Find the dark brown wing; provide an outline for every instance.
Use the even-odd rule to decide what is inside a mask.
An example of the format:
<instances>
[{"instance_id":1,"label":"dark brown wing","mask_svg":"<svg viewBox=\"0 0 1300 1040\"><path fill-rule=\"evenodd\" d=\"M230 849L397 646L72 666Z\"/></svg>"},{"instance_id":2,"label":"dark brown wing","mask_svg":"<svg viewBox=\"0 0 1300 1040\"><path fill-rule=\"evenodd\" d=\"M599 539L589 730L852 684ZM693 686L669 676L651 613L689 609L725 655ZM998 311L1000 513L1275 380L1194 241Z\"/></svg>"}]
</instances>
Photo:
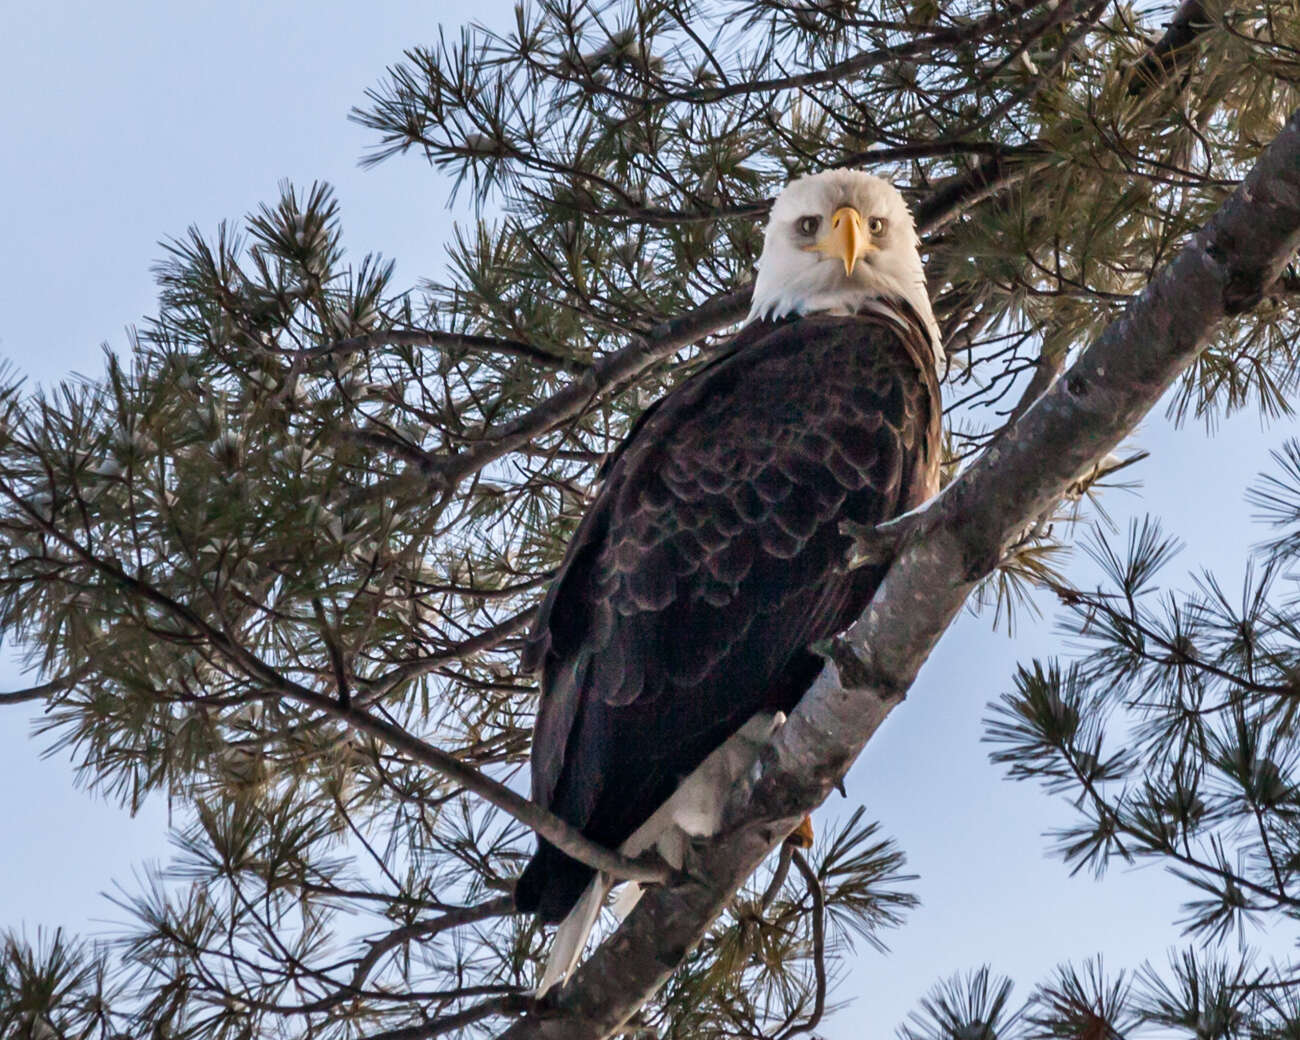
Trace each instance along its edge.
<instances>
[{"instance_id":1,"label":"dark brown wing","mask_svg":"<svg viewBox=\"0 0 1300 1040\"><path fill-rule=\"evenodd\" d=\"M542 667L542 697L533 744L533 797L596 840L615 848L666 799L677 783L758 710L791 710L821 666L807 646L845 627L862 612L884 570L843 571L847 540L838 530L841 520L876 523L916 506L936 490L939 446L939 392L924 333L910 321L863 315L854 317L814 316L774 326L751 326L734 352L674 390L635 429L612 463L601 492L581 524L531 633L525 662ZM516 890L517 904L553 920L563 916L587 882L591 872L543 843Z\"/></svg>"}]
</instances>

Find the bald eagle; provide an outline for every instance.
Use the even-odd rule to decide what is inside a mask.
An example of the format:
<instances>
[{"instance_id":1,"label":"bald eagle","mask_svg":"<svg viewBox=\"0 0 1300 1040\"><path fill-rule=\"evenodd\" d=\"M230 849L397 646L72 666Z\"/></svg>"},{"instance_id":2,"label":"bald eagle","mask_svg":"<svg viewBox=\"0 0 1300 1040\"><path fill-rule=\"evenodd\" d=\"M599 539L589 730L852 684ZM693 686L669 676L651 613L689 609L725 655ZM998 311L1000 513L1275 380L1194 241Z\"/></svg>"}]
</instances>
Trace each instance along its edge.
<instances>
[{"instance_id":1,"label":"bald eagle","mask_svg":"<svg viewBox=\"0 0 1300 1040\"><path fill-rule=\"evenodd\" d=\"M771 208L748 321L718 357L648 409L605 465L602 483L537 614L524 651L524 666L540 672L541 698L531 752L532 798L603 845L636 855L653 846L679 867L687 838L717 832L726 792L823 667L812 645L846 628L864 611L888 565L849 569L842 520L874 525L914 508L936 492L940 451L940 337L928 298L914 224L901 196L889 183L860 171L834 170L791 181ZM573 971L611 882L541 840L516 885L515 905L549 923L563 920L538 995Z\"/></svg>"}]
</instances>

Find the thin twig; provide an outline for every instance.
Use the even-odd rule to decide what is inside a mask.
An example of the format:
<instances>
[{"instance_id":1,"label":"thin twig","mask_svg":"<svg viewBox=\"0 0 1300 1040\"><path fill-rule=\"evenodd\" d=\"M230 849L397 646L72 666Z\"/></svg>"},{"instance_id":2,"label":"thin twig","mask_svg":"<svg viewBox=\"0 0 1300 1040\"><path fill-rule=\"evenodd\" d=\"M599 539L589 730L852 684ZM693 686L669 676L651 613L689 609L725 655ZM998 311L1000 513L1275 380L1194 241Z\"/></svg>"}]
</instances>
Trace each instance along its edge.
<instances>
[{"instance_id":1,"label":"thin twig","mask_svg":"<svg viewBox=\"0 0 1300 1040\"><path fill-rule=\"evenodd\" d=\"M0 705L22 703L44 699L50 696L70 689L91 672L91 667L85 666L69 674L29 688L4 693L0 693Z\"/></svg>"},{"instance_id":2,"label":"thin twig","mask_svg":"<svg viewBox=\"0 0 1300 1040\"><path fill-rule=\"evenodd\" d=\"M457 907L429 920L413 922L395 929L380 939L370 941L370 948L357 964L350 985L351 990L359 990L365 983L370 973L383 955L396 947L412 941L426 939L449 929L513 913L514 905L512 896L500 896L472 906Z\"/></svg>"},{"instance_id":3,"label":"thin twig","mask_svg":"<svg viewBox=\"0 0 1300 1040\"><path fill-rule=\"evenodd\" d=\"M307 358L344 357L357 353L364 353L381 346L426 346L447 349L462 349L481 350L513 356L579 375L592 367L586 362L554 354L527 342L473 334L414 329L386 329L332 342L316 347L289 352Z\"/></svg>"},{"instance_id":4,"label":"thin twig","mask_svg":"<svg viewBox=\"0 0 1300 1040\"><path fill-rule=\"evenodd\" d=\"M316 618L321 629L322 638L326 645L334 674L336 683L339 702L345 708L351 706L351 690L347 678L345 660L342 647L337 635L330 626L325 614L322 602L319 597L312 597L311 601Z\"/></svg>"},{"instance_id":5,"label":"thin twig","mask_svg":"<svg viewBox=\"0 0 1300 1040\"><path fill-rule=\"evenodd\" d=\"M759 908L765 911L775 898L786 880L795 846L783 841L780 852L777 865L773 874L772 878L760 899Z\"/></svg>"},{"instance_id":6,"label":"thin twig","mask_svg":"<svg viewBox=\"0 0 1300 1040\"><path fill-rule=\"evenodd\" d=\"M813 1011L807 1022L787 1027L775 1040L787 1040L800 1034L811 1033L820 1022L824 1014L827 989L827 977L825 963L825 896L820 880L801 851L788 846L783 846L790 849L793 862L803 877L813 901L812 935L813 943L813 958L816 986Z\"/></svg>"},{"instance_id":7,"label":"thin twig","mask_svg":"<svg viewBox=\"0 0 1300 1040\"><path fill-rule=\"evenodd\" d=\"M521 995L505 995L486 1000L454 1014L436 1017L428 1022L369 1035L361 1040L430 1040L495 1015L519 1014L530 1009L538 1003L533 997Z\"/></svg>"}]
</instances>

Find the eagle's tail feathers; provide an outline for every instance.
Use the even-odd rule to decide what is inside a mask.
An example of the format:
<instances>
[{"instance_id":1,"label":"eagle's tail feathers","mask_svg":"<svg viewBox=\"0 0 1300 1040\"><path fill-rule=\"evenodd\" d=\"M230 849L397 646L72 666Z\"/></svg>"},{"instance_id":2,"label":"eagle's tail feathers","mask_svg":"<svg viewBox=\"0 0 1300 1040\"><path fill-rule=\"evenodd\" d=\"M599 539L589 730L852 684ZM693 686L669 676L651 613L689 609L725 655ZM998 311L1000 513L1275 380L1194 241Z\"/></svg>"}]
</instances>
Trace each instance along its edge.
<instances>
[{"instance_id":1,"label":"eagle's tail feathers","mask_svg":"<svg viewBox=\"0 0 1300 1040\"><path fill-rule=\"evenodd\" d=\"M735 781L753 766L763 746L787 719L782 712L757 714L715 751L679 786L672 796L620 846L620 852L634 857L653 847L676 870L683 867L687 845L691 838L716 834L721 826L726 797ZM615 883L607 874L597 874L557 929L550 954L535 996L540 997L556 984L566 981L579 961L607 896ZM613 911L620 921L636 906L644 892L642 884L628 884L615 901Z\"/></svg>"},{"instance_id":2,"label":"eagle's tail feathers","mask_svg":"<svg viewBox=\"0 0 1300 1040\"><path fill-rule=\"evenodd\" d=\"M592 881L557 929L542 977L534 994L540 999L553 986L566 982L580 960L613 881L601 872Z\"/></svg>"},{"instance_id":3,"label":"eagle's tail feathers","mask_svg":"<svg viewBox=\"0 0 1300 1040\"><path fill-rule=\"evenodd\" d=\"M632 882L625 885L615 898L611 908L612 912L618 921L622 922L635 907L642 897L646 890L645 886L636 882Z\"/></svg>"}]
</instances>

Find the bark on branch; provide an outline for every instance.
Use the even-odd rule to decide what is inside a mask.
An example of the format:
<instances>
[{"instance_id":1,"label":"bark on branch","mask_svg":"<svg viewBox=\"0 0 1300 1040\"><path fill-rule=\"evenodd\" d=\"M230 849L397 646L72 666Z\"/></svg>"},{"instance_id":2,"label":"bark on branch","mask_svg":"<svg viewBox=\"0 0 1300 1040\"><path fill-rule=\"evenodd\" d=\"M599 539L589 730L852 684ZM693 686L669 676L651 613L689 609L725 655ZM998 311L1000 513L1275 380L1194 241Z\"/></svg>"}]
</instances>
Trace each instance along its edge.
<instances>
[{"instance_id":1,"label":"bark on branch","mask_svg":"<svg viewBox=\"0 0 1300 1040\"><path fill-rule=\"evenodd\" d=\"M694 849L684 879L652 890L566 986L540 1007L526 1012L501 1035L512 1040L595 1040L609 1036L652 995L699 940L742 883L799 820L824 800L893 707L901 701L920 668L978 580L992 569L1009 540L1059 497L1077 473L1120 443L1200 351L1219 320L1253 306L1300 246L1300 116L1298 111L1217 215L1009 432L923 512L869 609L845 637L855 666L827 666L765 752L759 771L733 793L726 832Z\"/></svg>"}]
</instances>

